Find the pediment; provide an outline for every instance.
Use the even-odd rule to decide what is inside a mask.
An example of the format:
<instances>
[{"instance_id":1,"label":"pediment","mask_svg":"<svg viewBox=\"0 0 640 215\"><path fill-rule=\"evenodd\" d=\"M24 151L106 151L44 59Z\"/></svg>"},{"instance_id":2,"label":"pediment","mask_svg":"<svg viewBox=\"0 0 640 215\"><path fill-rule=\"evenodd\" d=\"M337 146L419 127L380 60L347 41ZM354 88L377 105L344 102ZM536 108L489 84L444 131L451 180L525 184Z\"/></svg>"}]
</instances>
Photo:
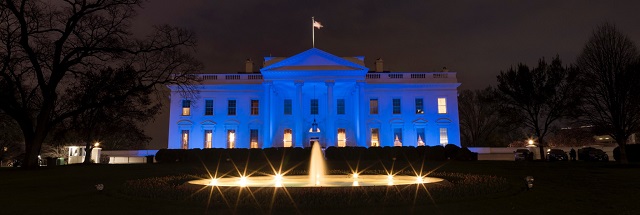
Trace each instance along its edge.
<instances>
[{"instance_id":1,"label":"pediment","mask_svg":"<svg viewBox=\"0 0 640 215\"><path fill-rule=\"evenodd\" d=\"M265 67L260 72L277 71L282 71L291 70L295 71L308 70L362 70L369 71L364 65L364 61L357 57L347 58L339 57L318 49L313 48L288 58L280 60L279 58L270 58L271 60L265 62Z\"/></svg>"},{"instance_id":2,"label":"pediment","mask_svg":"<svg viewBox=\"0 0 640 215\"><path fill-rule=\"evenodd\" d=\"M413 121L414 126L415 125L425 125L429 122L427 120L422 118L419 118Z\"/></svg>"},{"instance_id":3,"label":"pediment","mask_svg":"<svg viewBox=\"0 0 640 215\"><path fill-rule=\"evenodd\" d=\"M453 121L447 118L440 118L436 120L436 123L441 124L449 124Z\"/></svg>"}]
</instances>

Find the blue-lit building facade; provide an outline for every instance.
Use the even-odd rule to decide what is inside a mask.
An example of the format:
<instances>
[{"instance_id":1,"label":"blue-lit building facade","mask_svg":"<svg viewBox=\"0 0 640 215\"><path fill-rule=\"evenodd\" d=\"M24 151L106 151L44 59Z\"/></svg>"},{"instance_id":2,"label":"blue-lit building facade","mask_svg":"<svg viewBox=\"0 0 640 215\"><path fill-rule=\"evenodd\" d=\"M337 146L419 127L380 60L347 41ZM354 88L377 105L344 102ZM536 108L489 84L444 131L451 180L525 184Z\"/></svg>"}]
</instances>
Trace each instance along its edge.
<instances>
[{"instance_id":1,"label":"blue-lit building facade","mask_svg":"<svg viewBox=\"0 0 640 215\"><path fill-rule=\"evenodd\" d=\"M177 149L204 148L257 148L280 147L307 147L317 142L324 147L363 146L361 147L440 145L453 144L460 146L460 138L457 96L458 83L455 72L444 71L432 72L383 72L383 63L381 59L376 60L374 71L364 66L364 57L338 57L318 49L313 48L291 57L265 57L263 65L259 72L253 72L251 62L247 63L245 73L221 74L198 74L197 93L187 97L182 88L171 86L168 148Z\"/></svg>"}]
</instances>

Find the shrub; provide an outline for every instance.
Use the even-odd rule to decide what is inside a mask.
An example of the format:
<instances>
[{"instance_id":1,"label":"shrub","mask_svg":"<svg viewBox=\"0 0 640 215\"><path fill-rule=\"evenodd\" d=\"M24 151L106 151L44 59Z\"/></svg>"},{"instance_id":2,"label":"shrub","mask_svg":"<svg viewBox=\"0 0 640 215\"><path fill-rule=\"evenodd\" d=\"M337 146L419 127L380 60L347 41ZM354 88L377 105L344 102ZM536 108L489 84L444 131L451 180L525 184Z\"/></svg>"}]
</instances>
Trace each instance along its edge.
<instances>
[{"instance_id":1,"label":"shrub","mask_svg":"<svg viewBox=\"0 0 640 215\"><path fill-rule=\"evenodd\" d=\"M463 147L458 150L456 156L455 154L455 158L456 160L465 161L477 161L478 159L478 153L471 152L467 147Z\"/></svg>"},{"instance_id":2,"label":"shrub","mask_svg":"<svg viewBox=\"0 0 640 215\"><path fill-rule=\"evenodd\" d=\"M461 148L456 145L450 144L446 144L448 145L445 145L444 150L446 159L453 160L451 159L455 159L460 149Z\"/></svg>"},{"instance_id":3,"label":"shrub","mask_svg":"<svg viewBox=\"0 0 640 215\"><path fill-rule=\"evenodd\" d=\"M625 146L625 150L627 157L628 161L633 162L635 162L640 161L640 144L628 144ZM619 146L613 149L613 156L616 161L620 161L620 151Z\"/></svg>"},{"instance_id":4,"label":"shrub","mask_svg":"<svg viewBox=\"0 0 640 215\"><path fill-rule=\"evenodd\" d=\"M440 146L432 146L434 147L430 147L425 150L425 158L426 160L437 161L442 161L446 160L445 151L444 147Z\"/></svg>"}]
</instances>

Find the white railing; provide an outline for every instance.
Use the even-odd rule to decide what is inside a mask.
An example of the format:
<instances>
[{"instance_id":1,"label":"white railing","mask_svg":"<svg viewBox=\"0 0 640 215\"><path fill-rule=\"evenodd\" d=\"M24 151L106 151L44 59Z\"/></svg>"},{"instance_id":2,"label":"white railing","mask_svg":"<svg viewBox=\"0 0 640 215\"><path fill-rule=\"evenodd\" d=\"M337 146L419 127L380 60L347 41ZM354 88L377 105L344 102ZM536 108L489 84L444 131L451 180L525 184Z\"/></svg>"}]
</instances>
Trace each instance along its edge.
<instances>
[{"instance_id":1,"label":"white railing","mask_svg":"<svg viewBox=\"0 0 640 215\"><path fill-rule=\"evenodd\" d=\"M428 83L432 82L437 83L456 83L457 81L455 72L408 72L402 73L399 72L395 73L368 73L365 78L367 82L376 83L383 83L390 82L395 83L399 82L408 83L422 83L426 82ZM196 78L206 83L218 82L223 83L261 83L264 77L260 74L195 74Z\"/></svg>"},{"instance_id":2,"label":"white railing","mask_svg":"<svg viewBox=\"0 0 640 215\"><path fill-rule=\"evenodd\" d=\"M261 83L264 77L260 74L196 74L196 78L199 80L203 81L205 83L209 82L234 83L242 82L257 83Z\"/></svg>"},{"instance_id":3,"label":"white railing","mask_svg":"<svg viewBox=\"0 0 640 215\"><path fill-rule=\"evenodd\" d=\"M428 72L420 73L416 72L414 73L367 73L366 78L367 82L377 83L386 82L396 82L419 83L427 82L444 83L456 83L457 81L455 72Z\"/></svg>"}]
</instances>

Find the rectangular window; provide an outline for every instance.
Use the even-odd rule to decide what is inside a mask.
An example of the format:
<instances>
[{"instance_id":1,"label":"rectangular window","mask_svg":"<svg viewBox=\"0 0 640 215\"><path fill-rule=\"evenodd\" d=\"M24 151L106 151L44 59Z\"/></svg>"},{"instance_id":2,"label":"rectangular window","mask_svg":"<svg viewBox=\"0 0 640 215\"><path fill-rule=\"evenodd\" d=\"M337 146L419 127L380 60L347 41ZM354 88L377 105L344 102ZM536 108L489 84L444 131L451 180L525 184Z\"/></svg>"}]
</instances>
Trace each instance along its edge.
<instances>
[{"instance_id":1,"label":"rectangular window","mask_svg":"<svg viewBox=\"0 0 640 215\"><path fill-rule=\"evenodd\" d=\"M345 113L345 100L343 99L338 99L337 102L337 114L340 115L344 115Z\"/></svg>"},{"instance_id":2,"label":"rectangular window","mask_svg":"<svg viewBox=\"0 0 640 215\"><path fill-rule=\"evenodd\" d=\"M444 146L448 144L448 139L447 128L441 128L439 129L440 137L440 143L443 147Z\"/></svg>"},{"instance_id":3,"label":"rectangular window","mask_svg":"<svg viewBox=\"0 0 640 215\"><path fill-rule=\"evenodd\" d=\"M205 140L204 144L204 148L212 148L212 130L206 130L204 131L205 135L204 140Z\"/></svg>"},{"instance_id":4,"label":"rectangular window","mask_svg":"<svg viewBox=\"0 0 640 215\"><path fill-rule=\"evenodd\" d=\"M345 147L346 145L346 129L342 128L338 128L338 133L337 137L338 141L338 147Z\"/></svg>"},{"instance_id":5,"label":"rectangular window","mask_svg":"<svg viewBox=\"0 0 640 215\"><path fill-rule=\"evenodd\" d=\"M370 99L369 108L370 106L370 114L378 114L378 100L377 98L375 99Z\"/></svg>"},{"instance_id":6,"label":"rectangular window","mask_svg":"<svg viewBox=\"0 0 640 215\"><path fill-rule=\"evenodd\" d=\"M415 100L415 104L416 114L424 114L424 110L423 99L421 98L416 98Z\"/></svg>"},{"instance_id":7,"label":"rectangular window","mask_svg":"<svg viewBox=\"0 0 640 215\"><path fill-rule=\"evenodd\" d=\"M259 148L258 145L258 130L256 129L250 129L250 148Z\"/></svg>"},{"instance_id":8,"label":"rectangular window","mask_svg":"<svg viewBox=\"0 0 640 215\"><path fill-rule=\"evenodd\" d=\"M394 139L394 146L402 146L402 128L395 128L393 129Z\"/></svg>"},{"instance_id":9,"label":"rectangular window","mask_svg":"<svg viewBox=\"0 0 640 215\"><path fill-rule=\"evenodd\" d=\"M319 114L318 113L318 99L311 99L310 106L310 114L315 115Z\"/></svg>"},{"instance_id":10,"label":"rectangular window","mask_svg":"<svg viewBox=\"0 0 640 215\"><path fill-rule=\"evenodd\" d=\"M292 147L292 130L290 129L286 129L284 130L283 147Z\"/></svg>"},{"instance_id":11,"label":"rectangular window","mask_svg":"<svg viewBox=\"0 0 640 215\"><path fill-rule=\"evenodd\" d=\"M377 128L372 128L371 131L371 147L378 147L380 146L379 141L379 129Z\"/></svg>"},{"instance_id":12,"label":"rectangular window","mask_svg":"<svg viewBox=\"0 0 640 215\"><path fill-rule=\"evenodd\" d=\"M284 115L292 115L292 100L290 99L285 99L284 102Z\"/></svg>"},{"instance_id":13,"label":"rectangular window","mask_svg":"<svg viewBox=\"0 0 640 215\"><path fill-rule=\"evenodd\" d=\"M237 115L236 114L236 100L228 100L228 115L233 116Z\"/></svg>"},{"instance_id":14,"label":"rectangular window","mask_svg":"<svg viewBox=\"0 0 640 215\"><path fill-rule=\"evenodd\" d=\"M424 141L425 135L425 128L418 128L416 129L417 137L417 146L423 146L425 145Z\"/></svg>"},{"instance_id":15,"label":"rectangular window","mask_svg":"<svg viewBox=\"0 0 640 215\"><path fill-rule=\"evenodd\" d=\"M259 115L259 100L251 100L251 115Z\"/></svg>"},{"instance_id":16,"label":"rectangular window","mask_svg":"<svg viewBox=\"0 0 640 215\"><path fill-rule=\"evenodd\" d=\"M188 116L190 115L190 111L191 101L189 100L183 100L182 103L182 115L184 116Z\"/></svg>"},{"instance_id":17,"label":"rectangular window","mask_svg":"<svg viewBox=\"0 0 640 215\"><path fill-rule=\"evenodd\" d=\"M393 108L393 114L401 114L401 100L399 99L394 99L392 100Z\"/></svg>"},{"instance_id":18,"label":"rectangular window","mask_svg":"<svg viewBox=\"0 0 640 215\"><path fill-rule=\"evenodd\" d=\"M235 148L236 144L236 134L235 130L231 129L230 129L228 130L227 131L227 147L230 148Z\"/></svg>"},{"instance_id":19,"label":"rectangular window","mask_svg":"<svg viewBox=\"0 0 640 215\"><path fill-rule=\"evenodd\" d=\"M206 116L210 116L213 115L214 111L213 104L213 100L205 100L205 114Z\"/></svg>"},{"instance_id":20,"label":"rectangular window","mask_svg":"<svg viewBox=\"0 0 640 215\"><path fill-rule=\"evenodd\" d=\"M181 133L181 148L184 149L189 149L189 130L182 130Z\"/></svg>"},{"instance_id":21,"label":"rectangular window","mask_svg":"<svg viewBox=\"0 0 640 215\"><path fill-rule=\"evenodd\" d=\"M446 98L438 98L438 113L441 114L445 114L447 113L446 102Z\"/></svg>"}]
</instances>

